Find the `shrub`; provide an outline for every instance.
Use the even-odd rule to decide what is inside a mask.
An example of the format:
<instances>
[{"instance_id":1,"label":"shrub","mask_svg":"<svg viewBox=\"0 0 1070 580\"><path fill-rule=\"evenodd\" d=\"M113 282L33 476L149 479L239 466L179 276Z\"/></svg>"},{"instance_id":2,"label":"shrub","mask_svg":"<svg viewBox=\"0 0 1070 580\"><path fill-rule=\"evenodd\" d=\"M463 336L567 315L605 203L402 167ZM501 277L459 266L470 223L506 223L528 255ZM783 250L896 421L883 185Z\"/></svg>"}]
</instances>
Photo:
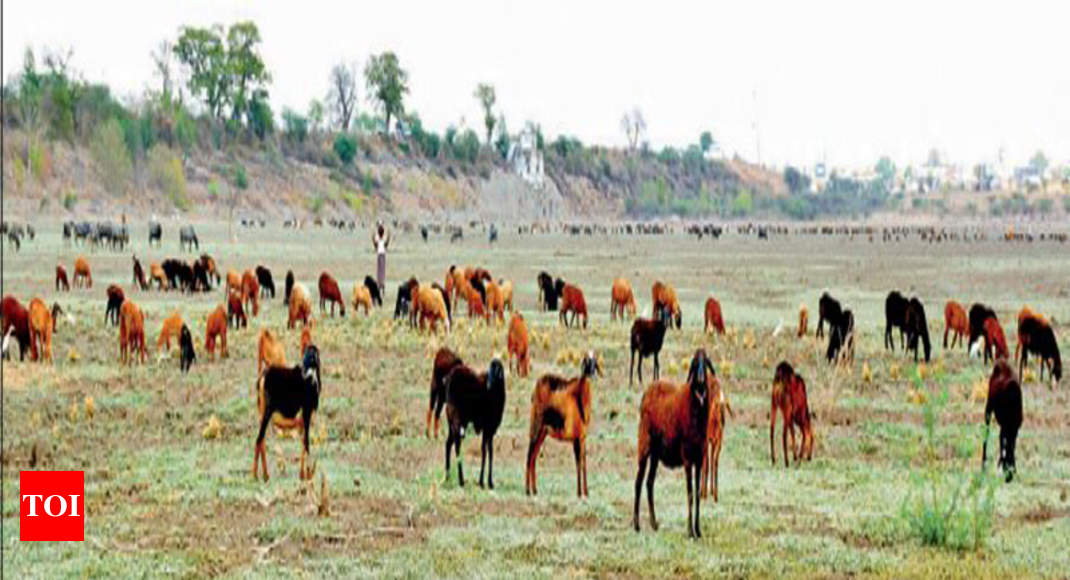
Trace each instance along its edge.
<instances>
[{"instance_id":1,"label":"shrub","mask_svg":"<svg viewBox=\"0 0 1070 580\"><path fill-rule=\"evenodd\" d=\"M308 134L308 119L289 108L284 108L282 112L282 118L286 137L292 141L300 143L304 141Z\"/></svg>"},{"instance_id":2,"label":"shrub","mask_svg":"<svg viewBox=\"0 0 1070 580\"><path fill-rule=\"evenodd\" d=\"M455 159L469 163L474 163L478 157L480 146L478 135L472 129L467 130L455 140L452 149L452 154Z\"/></svg>"},{"instance_id":3,"label":"shrub","mask_svg":"<svg viewBox=\"0 0 1070 580\"><path fill-rule=\"evenodd\" d=\"M76 204L78 200L77 195L71 191L69 191L63 196L62 203L63 207L68 211L73 212L75 208Z\"/></svg>"},{"instance_id":4,"label":"shrub","mask_svg":"<svg viewBox=\"0 0 1070 580\"><path fill-rule=\"evenodd\" d=\"M737 194L732 204L732 215L739 217L743 217L749 215L753 209L753 200L749 191L740 191Z\"/></svg>"},{"instance_id":5,"label":"shrub","mask_svg":"<svg viewBox=\"0 0 1070 580\"><path fill-rule=\"evenodd\" d=\"M308 208L314 215L318 215L323 209L325 202L325 197L323 193L318 193L307 199L307 204Z\"/></svg>"},{"instance_id":6,"label":"shrub","mask_svg":"<svg viewBox=\"0 0 1070 580\"><path fill-rule=\"evenodd\" d=\"M922 406L925 441L915 462L923 467L911 474L911 487L901 506L901 516L914 536L924 545L949 548L977 550L984 546L994 521L994 494L998 479L989 472L975 470L965 466L949 466L939 463L940 450L949 446L955 448L971 448L970 442L942 440L936 428L949 399L949 388L940 376L937 381L942 384L941 393L929 393ZM919 376L914 377L915 389L921 390L926 388ZM964 459L960 452L958 461L972 461L972 454L967 453Z\"/></svg>"},{"instance_id":7,"label":"shrub","mask_svg":"<svg viewBox=\"0 0 1070 580\"><path fill-rule=\"evenodd\" d=\"M166 145L159 143L151 148L148 155L148 163L151 182L168 196L177 209L187 211L190 206L186 191L186 184L181 159L170 150Z\"/></svg>"},{"instance_id":8,"label":"shrub","mask_svg":"<svg viewBox=\"0 0 1070 580\"><path fill-rule=\"evenodd\" d=\"M248 186L248 178L244 166L236 162L232 170L233 176L233 183L236 188L240 190L245 190Z\"/></svg>"},{"instance_id":9,"label":"shrub","mask_svg":"<svg viewBox=\"0 0 1070 580\"><path fill-rule=\"evenodd\" d=\"M357 142L353 137L343 134L339 134L335 139L333 146L334 151L343 164L347 165L351 163L355 157L357 149Z\"/></svg>"},{"instance_id":10,"label":"shrub","mask_svg":"<svg viewBox=\"0 0 1070 580\"><path fill-rule=\"evenodd\" d=\"M125 188L133 173L133 169L123 130L118 121L112 119L98 126L90 142L90 153L106 187L113 191L119 191Z\"/></svg>"}]
</instances>

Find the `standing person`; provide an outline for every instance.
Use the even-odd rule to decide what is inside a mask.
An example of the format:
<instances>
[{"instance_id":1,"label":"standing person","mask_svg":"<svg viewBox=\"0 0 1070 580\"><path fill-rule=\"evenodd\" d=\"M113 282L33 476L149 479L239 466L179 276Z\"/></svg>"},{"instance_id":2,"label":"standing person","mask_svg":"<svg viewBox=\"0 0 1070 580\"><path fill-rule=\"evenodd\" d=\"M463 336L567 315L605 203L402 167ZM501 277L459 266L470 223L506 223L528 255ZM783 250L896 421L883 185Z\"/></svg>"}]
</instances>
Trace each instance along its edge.
<instances>
[{"instance_id":1,"label":"standing person","mask_svg":"<svg viewBox=\"0 0 1070 580\"><path fill-rule=\"evenodd\" d=\"M372 233L372 239L374 248L377 254L377 281L381 292L385 287L386 263L386 252L390 242L390 235L383 224L382 220L377 220L376 225Z\"/></svg>"}]
</instances>

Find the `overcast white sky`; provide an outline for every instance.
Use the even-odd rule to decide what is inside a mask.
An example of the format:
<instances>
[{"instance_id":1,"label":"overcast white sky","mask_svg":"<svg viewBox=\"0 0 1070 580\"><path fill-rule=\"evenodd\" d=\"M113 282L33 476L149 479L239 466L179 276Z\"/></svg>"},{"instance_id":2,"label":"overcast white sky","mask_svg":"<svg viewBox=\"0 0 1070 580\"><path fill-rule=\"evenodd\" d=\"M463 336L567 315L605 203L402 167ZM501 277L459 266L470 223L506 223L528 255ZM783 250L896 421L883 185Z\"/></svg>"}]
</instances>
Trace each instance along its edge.
<instances>
[{"instance_id":1,"label":"overcast white sky","mask_svg":"<svg viewBox=\"0 0 1070 580\"><path fill-rule=\"evenodd\" d=\"M261 29L264 57L274 78L269 91L276 113L285 105L304 111L311 99L325 96L329 67L343 58L364 62L370 54L393 49L411 76L408 106L438 131L465 118L470 127L481 124L473 92L478 81L493 83L509 127L515 131L528 119L540 122L549 137L565 132L590 143L623 145L620 116L636 104L644 112L653 146L695 143L701 130L710 129L728 152L756 159L756 120L763 162L806 164L825 158L834 165L867 166L883 153L900 162L922 162L928 149L935 146L951 160L969 163L993 159L1002 145L1011 161L1023 161L1039 148L1055 161L1070 162L1070 2L1018 0L1012 2L911 0L893 2L736 0L731 2L659 2L551 0L458 2L399 0L375 2L261 1L87 1L15 0L3 2L3 79L20 67L25 47L72 47L75 64L89 79L108 83L122 96L137 96L153 81L150 52L164 38L174 38L181 24L206 25L253 19Z\"/></svg>"}]
</instances>

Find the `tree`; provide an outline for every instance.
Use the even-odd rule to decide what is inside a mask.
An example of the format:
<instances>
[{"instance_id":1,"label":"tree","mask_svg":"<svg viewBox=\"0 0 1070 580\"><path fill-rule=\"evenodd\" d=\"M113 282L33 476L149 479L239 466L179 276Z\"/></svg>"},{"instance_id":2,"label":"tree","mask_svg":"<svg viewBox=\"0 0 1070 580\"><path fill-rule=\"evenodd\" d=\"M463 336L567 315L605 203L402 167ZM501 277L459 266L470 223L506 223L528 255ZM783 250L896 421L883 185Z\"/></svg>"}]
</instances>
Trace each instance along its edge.
<instances>
[{"instance_id":1,"label":"tree","mask_svg":"<svg viewBox=\"0 0 1070 580\"><path fill-rule=\"evenodd\" d=\"M153 61L155 76L159 77L161 83L159 93L162 98L169 101L171 97L173 89L173 68L174 46L169 40L163 40L159 44L150 54Z\"/></svg>"},{"instance_id":2,"label":"tree","mask_svg":"<svg viewBox=\"0 0 1070 580\"><path fill-rule=\"evenodd\" d=\"M708 154L712 148L715 143L716 143L710 131L703 131L700 136L700 147L703 154L704 155Z\"/></svg>"},{"instance_id":3,"label":"tree","mask_svg":"<svg viewBox=\"0 0 1070 580\"><path fill-rule=\"evenodd\" d=\"M626 112L621 119L621 128L625 133L630 151L635 151L638 144L642 136L646 131L646 123L641 111L637 106L630 112Z\"/></svg>"},{"instance_id":4,"label":"tree","mask_svg":"<svg viewBox=\"0 0 1070 580\"><path fill-rule=\"evenodd\" d=\"M352 162L355 157L357 148L357 144L354 138L344 134L340 134L336 136L333 146L335 152L343 163L347 165Z\"/></svg>"},{"instance_id":5,"label":"tree","mask_svg":"<svg viewBox=\"0 0 1070 580\"><path fill-rule=\"evenodd\" d=\"M503 159L507 159L511 142L507 129L504 116L499 116L496 124L498 133L498 135L494 142L495 149L496 149Z\"/></svg>"},{"instance_id":6,"label":"tree","mask_svg":"<svg viewBox=\"0 0 1070 580\"><path fill-rule=\"evenodd\" d=\"M804 193L809 189L810 183L810 178L796 168L790 165L785 168L783 178L789 190L792 194L797 194Z\"/></svg>"},{"instance_id":7,"label":"tree","mask_svg":"<svg viewBox=\"0 0 1070 580\"><path fill-rule=\"evenodd\" d=\"M357 103L356 70L355 64L349 64L340 62L331 69L329 76L329 90L326 100L334 126L340 131L348 131L352 116L355 112Z\"/></svg>"},{"instance_id":8,"label":"tree","mask_svg":"<svg viewBox=\"0 0 1070 580\"><path fill-rule=\"evenodd\" d=\"M229 29L227 35L227 68L231 78L229 85L231 89L230 100L232 107L231 118L238 121L243 114L247 114L254 100L267 93L262 87L270 81L270 75L258 51L261 38L257 26L251 20L233 24Z\"/></svg>"},{"instance_id":9,"label":"tree","mask_svg":"<svg viewBox=\"0 0 1070 580\"><path fill-rule=\"evenodd\" d=\"M117 120L112 119L98 126L90 142L89 150L95 165L106 187L113 193L123 192L130 180L133 172L132 164L125 141L122 128Z\"/></svg>"},{"instance_id":10,"label":"tree","mask_svg":"<svg viewBox=\"0 0 1070 580\"><path fill-rule=\"evenodd\" d=\"M274 131L274 116L267 99L268 95L266 90L261 89L255 92L252 96L246 109L246 121L247 125L257 138L262 141Z\"/></svg>"},{"instance_id":11,"label":"tree","mask_svg":"<svg viewBox=\"0 0 1070 580\"><path fill-rule=\"evenodd\" d=\"M308 128L310 132L314 134L318 132L323 122L324 116L324 108L322 102L317 99L313 99L309 105L307 114Z\"/></svg>"},{"instance_id":12,"label":"tree","mask_svg":"<svg viewBox=\"0 0 1070 580\"><path fill-rule=\"evenodd\" d=\"M896 172L896 167L893 161L887 156L882 156L875 166L875 170L885 190L890 191L894 183Z\"/></svg>"},{"instance_id":13,"label":"tree","mask_svg":"<svg viewBox=\"0 0 1070 580\"><path fill-rule=\"evenodd\" d=\"M217 24L210 28L182 27L180 36L174 46L174 52L179 61L188 69L188 87L190 94L203 100L210 116L221 120L223 109L227 101L229 85L231 78L228 72L226 51L222 37L222 27Z\"/></svg>"},{"instance_id":14,"label":"tree","mask_svg":"<svg viewBox=\"0 0 1070 580\"><path fill-rule=\"evenodd\" d=\"M484 114L484 121L486 132L486 143L490 145L495 125L497 120L492 110L496 102L496 93L494 87L488 84L480 83L477 87L474 96L479 102Z\"/></svg>"},{"instance_id":15,"label":"tree","mask_svg":"<svg viewBox=\"0 0 1070 580\"><path fill-rule=\"evenodd\" d=\"M364 71L369 96L386 118L384 128L389 135L391 117L397 117L404 112L403 96L409 92L408 81L408 73L400 67L397 57L393 52L388 51L378 55L373 55L369 60Z\"/></svg>"},{"instance_id":16,"label":"tree","mask_svg":"<svg viewBox=\"0 0 1070 580\"><path fill-rule=\"evenodd\" d=\"M308 132L309 120L298 113L287 107L283 109L281 115L286 137L292 141L299 143L304 142Z\"/></svg>"},{"instance_id":17,"label":"tree","mask_svg":"<svg viewBox=\"0 0 1070 580\"><path fill-rule=\"evenodd\" d=\"M1029 162L1030 167L1034 169L1042 178L1046 172L1049 165L1049 161L1043 151L1038 150L1031 158Z\"/></svg>"}]
</instances>

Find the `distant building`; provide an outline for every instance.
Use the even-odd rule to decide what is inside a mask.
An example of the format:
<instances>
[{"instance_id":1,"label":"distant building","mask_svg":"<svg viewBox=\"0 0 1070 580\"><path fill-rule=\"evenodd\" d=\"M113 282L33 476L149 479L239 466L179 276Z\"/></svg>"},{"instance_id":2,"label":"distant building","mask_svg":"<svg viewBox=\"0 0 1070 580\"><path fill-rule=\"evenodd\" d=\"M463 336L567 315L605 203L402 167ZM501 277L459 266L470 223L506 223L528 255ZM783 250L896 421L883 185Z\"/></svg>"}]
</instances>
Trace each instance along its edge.
<instances>
[{"instance_id":1,"label":"distant building","mask_svg":"<svg viewBox=\"0 0 1070 580\"><path fill-rule=\"evenodd\" d=\"M544 181L544 162L542 152L537 149L537 136L534 128L529 126L522 130L510 146L506 161L512 166L514 172L535 189L542 189Z\"/></svg>"}]
</instances>

